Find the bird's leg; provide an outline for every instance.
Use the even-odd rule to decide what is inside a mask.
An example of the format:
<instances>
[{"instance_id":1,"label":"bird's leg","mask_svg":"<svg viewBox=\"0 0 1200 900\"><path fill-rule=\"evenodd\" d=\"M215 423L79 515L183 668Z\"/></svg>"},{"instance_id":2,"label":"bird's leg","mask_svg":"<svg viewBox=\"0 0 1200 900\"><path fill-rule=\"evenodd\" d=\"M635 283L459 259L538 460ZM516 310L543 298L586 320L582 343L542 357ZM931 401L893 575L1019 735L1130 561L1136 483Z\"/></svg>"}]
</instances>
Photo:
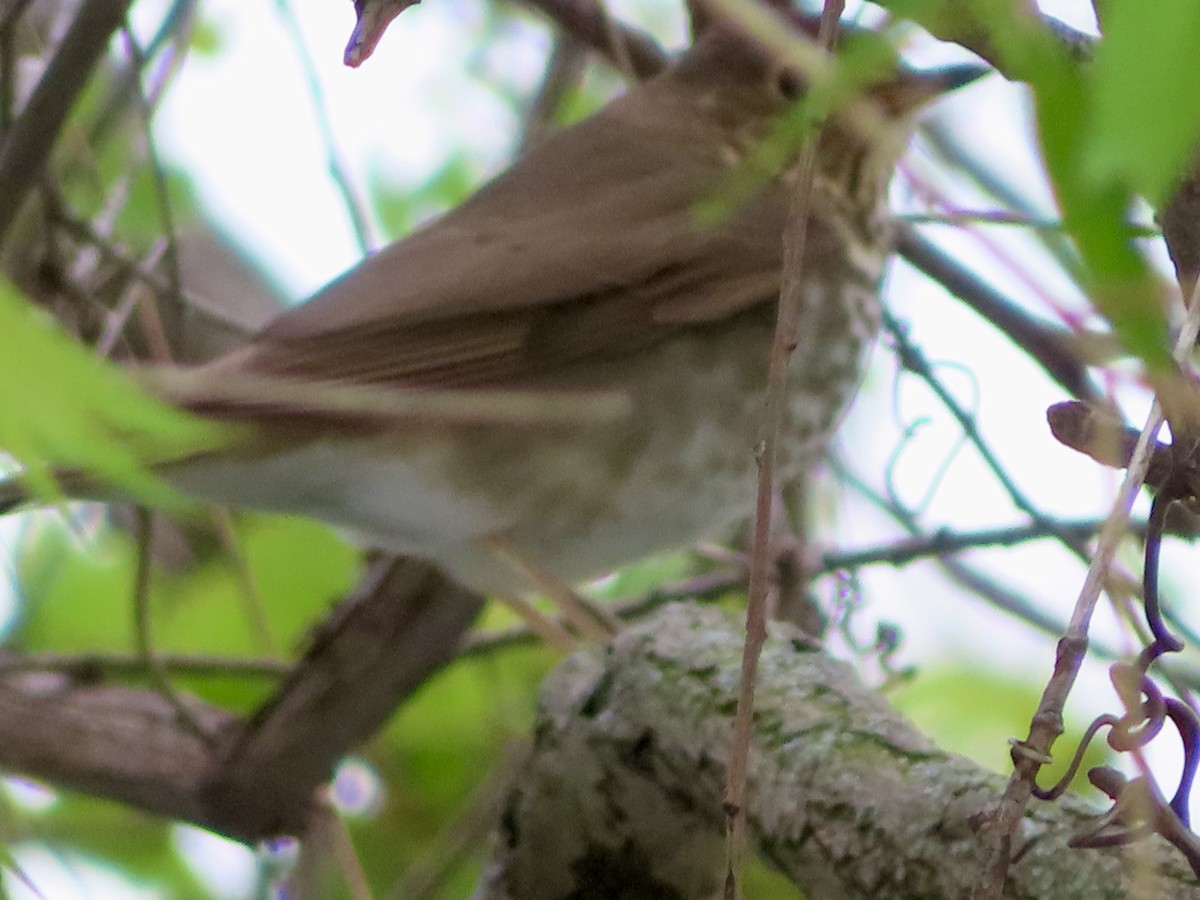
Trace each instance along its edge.
<instances>
[{"instance_id":1,"label":"bird's leg","mask_svg":"<svg viewBox=\"0 0 1200 900\"><path fill-rule=\"evenodd\" d=\"M540 566L502 537L493 536L486 539L485 545L494 558L529 582L531 586L551 599L561 612L566 621L584 638L605 643L621 630L621 622L610 613L592 603Z\"/></svg>"},{"instance_id":2,"label":"bird's leg","mask_svg":"<svg viewBox=\"0 0 1200 900\"><path fill-rule=\"evenodd\" d=\"M518 616L532 632L540 637L549 645L565 653L573 652L577 645L576 639L557 622L543 614L525 599L515 595L504 595L497 598Z\"/></svg>"},{"instance_id":3,"label":"bird's leg","mask_svg":"<svg viewBox=\"0 0 1200 900\"><path fill-rule=\"evenodd\" d=\"M772 618L790 622L815 639L822 639L828 627L828 623L811 590L814 573L819 571L822 560L822 549L813 541L810 527L811 477L807 475L784 488L776 499L776 527L772 529L772 555L776 562L775 571L776 605Z\"/></svg>"}]
</instances>

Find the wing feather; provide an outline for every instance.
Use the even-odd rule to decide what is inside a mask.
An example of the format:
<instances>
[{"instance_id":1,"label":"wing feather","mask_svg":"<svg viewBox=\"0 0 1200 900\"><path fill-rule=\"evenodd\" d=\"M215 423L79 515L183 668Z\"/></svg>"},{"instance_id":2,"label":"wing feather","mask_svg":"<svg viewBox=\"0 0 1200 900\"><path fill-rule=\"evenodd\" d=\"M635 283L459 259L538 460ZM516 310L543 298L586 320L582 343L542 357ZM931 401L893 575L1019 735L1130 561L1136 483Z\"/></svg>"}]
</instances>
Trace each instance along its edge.
<instances>
[{"instance_id":1,"label":"wing feather","mask_svg":"<svg viewBox=\"0 0 1200 900\"><path fill-rule=\"evenodd\" d=\"M456 209L358 265L302 305L280 316L243 350L217 363L221 369L324 381L402 385L507 387L536 384L579 362L619 356L682 328L700 327L776 297L786 201L776 186L719 225L701 225L694 214L697 203L719 189L729 171L728 136L714 113L713 97L681 89L668 77L639 88L636 104L618 99L596 115L533 151Z\"/></svg>"}]
</instances>

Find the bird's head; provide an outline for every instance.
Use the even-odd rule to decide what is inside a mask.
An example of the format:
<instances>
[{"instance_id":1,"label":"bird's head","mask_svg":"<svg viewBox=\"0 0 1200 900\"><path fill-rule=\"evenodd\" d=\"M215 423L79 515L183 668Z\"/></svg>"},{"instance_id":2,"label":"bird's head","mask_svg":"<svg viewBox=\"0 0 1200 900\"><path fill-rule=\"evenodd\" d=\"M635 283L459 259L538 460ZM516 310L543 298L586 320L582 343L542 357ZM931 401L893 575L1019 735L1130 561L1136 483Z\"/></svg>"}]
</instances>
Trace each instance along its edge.
<instances>
[{"instance_id":1,"label":"bird's head","mask_svg":"<svg viewBox=\"0 0 1200 900\"><path fill-rule=\"evenodd\" d=\"M874 41L874 54L859 53L846 69L852 85L842 89L833 112L823 123L817 160L818 176L835 182L851 193L882 193L907 142L919 113L930 103L986 74L987 69L970 64L923 70L912 69L879 44L881 37L842 29L838 45L849 48L854 41ZM815 45L817 22L809 17L779 17L779 35L768 42L752 37L745 29L729 21L710 21L692 48L678 60L673 75L719 101L729 123L741 129L743 151L766 138L791 110L797 110L820 72L832 73L832 59Z\"/></svg>"}]
</instances>

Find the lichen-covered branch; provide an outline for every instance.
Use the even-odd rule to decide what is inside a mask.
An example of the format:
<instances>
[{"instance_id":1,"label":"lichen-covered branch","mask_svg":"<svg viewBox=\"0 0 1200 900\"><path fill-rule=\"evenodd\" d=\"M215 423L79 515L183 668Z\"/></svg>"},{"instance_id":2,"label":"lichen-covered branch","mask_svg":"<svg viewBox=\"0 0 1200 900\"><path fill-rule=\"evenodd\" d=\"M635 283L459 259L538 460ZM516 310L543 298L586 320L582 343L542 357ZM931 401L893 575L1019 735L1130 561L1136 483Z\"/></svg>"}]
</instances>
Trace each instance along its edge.
<instances>
[{"instance_id":1,"label":"lichen-covered branch","mask_svg":"<svg viewBox=\"0 0 1200 900\"><path fill-rule=\"evenodd\" d=\"M618 637L610 651L576 654L545 685L533 758L512 792L496 838L496 850L477 896L489 898L584 896L583 887L624 884L626 896L711 897L718 891L723 858L721 790L742 642L735 620L715 608L675 605ZM1003 778L936 747L858 680L852 670L780 629L769 638L762 656L751 759L750 830L761 856L814 898L962 898L978 878L982 857L976 837L981 817L1003 789ZM1162 843L1151 841L1118 851L1072 850L1066 845L1090 814L1080 801L1037 805L1025 813L1007 888L1012 897L1200 898L1186 866Z\"/></svg>"}]
</instances>

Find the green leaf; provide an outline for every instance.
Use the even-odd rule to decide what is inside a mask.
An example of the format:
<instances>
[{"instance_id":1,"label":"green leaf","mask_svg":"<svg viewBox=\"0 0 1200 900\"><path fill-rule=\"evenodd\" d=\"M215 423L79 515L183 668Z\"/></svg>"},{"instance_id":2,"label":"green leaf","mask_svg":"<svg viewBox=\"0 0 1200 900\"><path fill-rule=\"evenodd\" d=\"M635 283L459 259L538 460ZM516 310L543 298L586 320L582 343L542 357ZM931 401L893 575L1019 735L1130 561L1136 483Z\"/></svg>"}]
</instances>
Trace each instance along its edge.
<instances>
[{"instance_id":1,"label":"green leaf","mask_svg":"<svg viewBox=\"0 0 1200 900\"><path fill-rule=\"evenodd\" d=\"M728 219L733 213L753 200L769 181L794 162L804 144L831 113L896 68L896 52L888 38L876 33L862 33L847 41L840 49L834 62L832 75L821 84L811 87L774 125L770 134L744 157L710 196L704 198L694 206L693 214L700 227L711 227Z\"/></svg>"},{"instance_id":2,"label":"green leaf","mask_svg":"<svg viewBox=\"0 0 1200 900\"><path fill-rule=\"evenodd\" d=\"M16 581L21 590L18 626L12 639L13 647L28 651L81 652L130 651L133 646L133 615L131 602L134 566L134 550L128 537L112 529L102 530L83 552L64 524L50 521L24 542L17 562Z\"/></svg>"},{"instance_id":3,"label":"green leaf","mask_svg":"<svg viewBox=\"0 0 1200 900\"><path fill-rule=\"evenodd\" d=\"M155 649L162 653L194 653L214 657L248 658L272 655L259 642L256 626L261 615L276 653L290 655L302 648L313 618L352 589L358 570L359 552L327 526L298 517L247 516L237 519L238 545L246 573L239 572L239 563L227 554L179 577L155 570L151 583L152 636ZM65 653L134 652L133 589L137 552L131 537L117 529L101 529L82 550L64 525L49 520L24 542L16 571L22 599L13 645L23 650ZM177 686L225 708L246 709L263 700L275 684L271 678L171 676ZM254 597L246 597L246 577L254 588Z\"/></svg>"},{"instance_id":4,"label":"green leaf","mask_svg":"<svg viewBox=\"0 0 1200 900\"><path fill-rule=\"evenodd\" d=\"M957 666L951 664L939 669L920 672L915 679L898 685L888 696L893 705L945 750L962 754L998 773L1007 774L1012 766L1008 737L1028 732L1029 720L1039 701L1041 688L1032 681L1024 681L1004 673L979 669L977 662L968 660ZM1054 747L1054 761L1038 779L1047 786L1062 776L1087 726L1069 719L1064 733ZM1091 743L1073 785L1082 791L1091 791L1084 774L1090 767L1109 761L1110 756L1103 741ZM986 708L987 715L979 715L980 708Z\"/></svg>"},{"instance_id":5,"label":"green leaf","mask_svg":"<svg viewBox=\"0 0 1200 900\"><path fill-rule=\"evenodd\" d=\"M219 445L227 430L165 405L141 392L124 373L75 344L21 297L11 284L0 278L0 384L4 393L0 406L0 447L24 466L28 489L44 496L55 496L57 491L51 472L54 467L66 467L94 473L99 479L156 504L179 502L176 494L146 469L148 462Z\"/></svg>"},{"instance_id":6,"label":"green leaf","mask_svg":"<svg viewBox=\"0 0 1200 900\"><path fill-rule=\"evenodd\" d=\"M1102 183L1117 182L1159 204L1188 161L1200 133L1200 105L1195 100L1200 91L1200 69L1196 66L1194 40L1200 29L1200 5L1193 0L1160 0L1151 11L1139 0L1112 0L1106 5L1104 37L1096 50L1094 69L1095 104L1092 138L1087 147L1085 174Z\"/></svg>"},{"instance_id":7,"label":"green leaf","mask_svg":"<svg viewBox=\"0 0 1200 900\"><path fill-rule=\"evenodd\" d=\"M985 29L1007 76L1027 82L1034 92L1038 128L1046 169L1063 212L1063 223L1079 250L1084 270L1084 287L1127 349L1145 363L1152 377L1173 371L1169 348L1169 331L1156 277L1136 247L1125 220L1138 190L1151 183L1161 184L1166 159L1178 151L1152 154L1151 162L1132 176L1128 165L1091 165L1092 154L1122 161L1142 151L1153 135L1137 132L1137 150L1122 149L1118 156L1111 134L1117 126L1107 121L1131 101L1126 97L1100 99L1101 95L1119 93L1113 84L1117 78L1136 79L1136 73L1097 72L1080 64L1039 18L1024 15L1020 7L1003 0L983 0L970 4L947 4L942 0L907 0L896 7L934 31L945 28L953 6L956 15L974 14L971 22L958 22L957 28ZM1133 36L1119 42L1111 67L1125 59L1131 51L1121 45L1126 40L1135 43L1144 39L1136 28ZM1121 145L1134 146L1132 135L1123 135ZM1179 103L1190 102L1192 92L1185 92ZM1097 145L1109 147L1107 151L1092 149Z\"/></svg>"},{"instance_id":8,"label":"green leaf","mask_svg":"<svg viewBox=\"0 0 1200 900\"><path fill-rule=\"evenodd\" d=\"M211 17L201 16L191 29L189 40L189 46L190 54L196 58L211 59L218 58L225 50L228 43L228 36L222 23L215 22Z\"/></svg>"}]
</instances>

